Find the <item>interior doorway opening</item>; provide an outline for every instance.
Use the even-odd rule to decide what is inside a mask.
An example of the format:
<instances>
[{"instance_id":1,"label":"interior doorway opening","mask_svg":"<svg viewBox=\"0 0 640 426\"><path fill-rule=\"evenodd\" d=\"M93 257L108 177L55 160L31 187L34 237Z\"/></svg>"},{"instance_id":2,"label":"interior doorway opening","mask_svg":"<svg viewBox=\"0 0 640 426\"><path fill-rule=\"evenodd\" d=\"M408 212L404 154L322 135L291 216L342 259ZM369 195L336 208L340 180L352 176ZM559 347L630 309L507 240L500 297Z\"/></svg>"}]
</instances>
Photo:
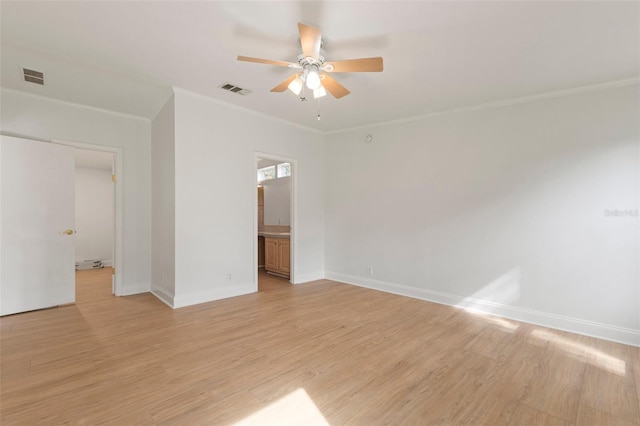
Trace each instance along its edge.
<instances>
[{"instance_id":1,"label":"interior doorway opening","mask_svg":"<svg viewBox=\"0 0 640 426\"><path fill-rule=\"evenodd\" d=\"M75 251L76 287L79 283L78 276L88 270L97 269L105 269L106 273L111 272L111 294L115 296L115 281L113 271L115 255L115 182L116 178L115 167L116 160L115 153L95 150L75 148L75 212L76 212L74 245Z\"/></svg>"},{"instance_id":2,"label":"interior doorway opening","mask_svg":"<svg viewBox=\"0 0 640 426\"><path fill-rule=\"evenodd\" d=\"M3 272L2 289L3 295L0 315L6 315L71 303L75 300L75 278L74 274L76 223L76 200L75 160L77 148L109 153L111 174L119 176L122 169L122 153L120 148L55 140L46 140L23 135L0 132L0 146L2 153L2 201L3 228L11 231L3 233L3 246L11 247L11 251L3 250L1 260ZM123 295L118 265L122 265L122 182L116 179L116 183L109 196L112 201L110 209L115 210L108 221L114 223L109 232L112 242L105 260L115 267L108 270L111 283L109 295Z\"/></svg>"},{"instance_id":3,"label":"interior doorway opening","mask_svg":"<svg viewBox=\"0 0 640 426\"><path fill-rule=\"evenodd\" d=\"M295 159L262 153L255 153L256 186L255 199L255 242L256 246L255 255L255 279L257 291L265 290L265 286L281 285L294 282L295 224L295 199L294 195L296 164Z\"/></svg>"},{"instance_id":4,"label":"interior doorway opening","mask_svg":"<svg viewBox=\"0 0 640 426\"><path fill-rule=\"evenodd\" d=\"M124 289L122 280L123 238L123 183L122 174L123 168L122 161L123 157L122 149L118 147L91 144L64 140L52 139L51 143L68 146L74 148L75 153L85 153L100 157L103 165L100 167L108 168L108 162L110 157L111 162L113 197L113 249L111 258L112 262L111 267L112 277L111 294L117 296L122 296L127 294ZM83 164L93 164L88 162ZM108 157L101 157L105 155Z\"/></svg>"}]
</instances>

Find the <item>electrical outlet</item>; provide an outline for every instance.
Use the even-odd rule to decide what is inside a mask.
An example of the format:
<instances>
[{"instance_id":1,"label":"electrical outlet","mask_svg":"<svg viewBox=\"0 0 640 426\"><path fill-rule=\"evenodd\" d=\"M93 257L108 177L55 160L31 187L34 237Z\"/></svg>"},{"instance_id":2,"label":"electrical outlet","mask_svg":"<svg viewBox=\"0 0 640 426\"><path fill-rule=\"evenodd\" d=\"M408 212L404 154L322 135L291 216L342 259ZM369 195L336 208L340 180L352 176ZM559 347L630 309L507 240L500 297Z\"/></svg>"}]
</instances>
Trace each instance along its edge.
<instances>
[{"instance_id":1,"label":"electrical outlet","mask_svg":"<svg viewBox=\"0 0 640 426\"><path fill-rule=\"evenodd\" d=\"M232 275L233 274L229 273L227 275L227 280L230 281L232 280Z\"/></svg>"},{"instance_id":2,"label":"electrical outlet","mask_svg":"<svg viewBox=\"0 0 640 426\"><path fill-rule=\"evenodd\" d=\"M370 264L368 267L367 265L367 275L369 276L373 276L373 268Z\"/></svg>"}]
</instances>

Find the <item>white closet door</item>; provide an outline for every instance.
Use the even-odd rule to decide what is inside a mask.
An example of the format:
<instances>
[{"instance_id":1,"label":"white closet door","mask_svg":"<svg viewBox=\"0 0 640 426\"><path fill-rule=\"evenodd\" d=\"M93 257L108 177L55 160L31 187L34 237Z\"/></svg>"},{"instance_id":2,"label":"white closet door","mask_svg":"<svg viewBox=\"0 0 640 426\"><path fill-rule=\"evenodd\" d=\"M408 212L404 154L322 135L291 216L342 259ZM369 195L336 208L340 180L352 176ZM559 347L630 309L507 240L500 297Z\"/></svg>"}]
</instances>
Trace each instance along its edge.
<instances>
[{"instance_id":1,"label":"white closet door","mask_svg":"<svg viewBox=\"0 0 640 426\"><path fill-rule=\"evenodd\" d=\"M75 212L75 186L74 149L71 147L4 136L0 136L0 316L75 302L74 240Z\"/></svg>"}]
</instances>

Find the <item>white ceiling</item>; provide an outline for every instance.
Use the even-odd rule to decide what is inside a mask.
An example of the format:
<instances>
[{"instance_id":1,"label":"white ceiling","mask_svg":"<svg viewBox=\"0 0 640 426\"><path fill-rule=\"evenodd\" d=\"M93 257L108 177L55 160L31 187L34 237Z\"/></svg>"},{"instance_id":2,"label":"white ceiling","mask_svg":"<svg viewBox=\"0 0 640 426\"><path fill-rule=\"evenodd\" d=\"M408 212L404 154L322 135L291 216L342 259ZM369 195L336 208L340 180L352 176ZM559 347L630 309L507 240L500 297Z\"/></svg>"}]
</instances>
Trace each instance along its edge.
<instances>
[{"instance_id":1,"label":"white ceiling","mask_svg":"<svg viewBox=\"0 0 640 426\"><path fill-rule=\"evenodd\" d=\"M1 1L1 86L152 119L174 85L246 108L323 131L332 131L456 108L639 76L639 2L453 1L197 2L17 2ZM381 73L333 74L352 93L343 99L323 98L320 103L321 121L316 120L316 101L302 102L290 92L272 94L269 90L292 73L286 68L236 61L237 54L294 62L299 48L297 21L321 27L324 37L324 50L328 60L383 56L385 70ZM21 81L20 66L31 67L46 73L46 86L42 87ZM225 81L253 91L247 97L223 91L217 87Z\"/></svg>"}]
</instances>

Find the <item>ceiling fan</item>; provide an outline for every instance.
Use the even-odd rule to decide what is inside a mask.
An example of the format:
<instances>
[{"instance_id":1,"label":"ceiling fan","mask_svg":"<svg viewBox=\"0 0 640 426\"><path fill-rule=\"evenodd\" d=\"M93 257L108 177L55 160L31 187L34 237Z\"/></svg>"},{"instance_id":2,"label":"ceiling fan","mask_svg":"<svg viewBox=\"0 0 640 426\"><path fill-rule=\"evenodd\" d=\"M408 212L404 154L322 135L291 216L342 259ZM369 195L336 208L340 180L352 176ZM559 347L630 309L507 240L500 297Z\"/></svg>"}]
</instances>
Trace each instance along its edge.
<instances>
[{"instance_id":1,"label":"ceiling fan","mask_svg":"<svg viewBox=\"0 0 640 426\"><path fill-rule=\"evenodd\" d=\"M301 70L273 88L271 92L284 92L287 88L299 96L304 86L313 91L314 98L324 97L328 91L336 98L341 98L351 93L328 73L365 72L383 72L383 57L377 57L343 60L327 62L321 54L320 49L322 45L322 34L320 29L302 23L298 23L302 52L298 57L297 63L241 56L236 57L240 61L251 62L281 66Z\"/></svg>"}]
</instances>

